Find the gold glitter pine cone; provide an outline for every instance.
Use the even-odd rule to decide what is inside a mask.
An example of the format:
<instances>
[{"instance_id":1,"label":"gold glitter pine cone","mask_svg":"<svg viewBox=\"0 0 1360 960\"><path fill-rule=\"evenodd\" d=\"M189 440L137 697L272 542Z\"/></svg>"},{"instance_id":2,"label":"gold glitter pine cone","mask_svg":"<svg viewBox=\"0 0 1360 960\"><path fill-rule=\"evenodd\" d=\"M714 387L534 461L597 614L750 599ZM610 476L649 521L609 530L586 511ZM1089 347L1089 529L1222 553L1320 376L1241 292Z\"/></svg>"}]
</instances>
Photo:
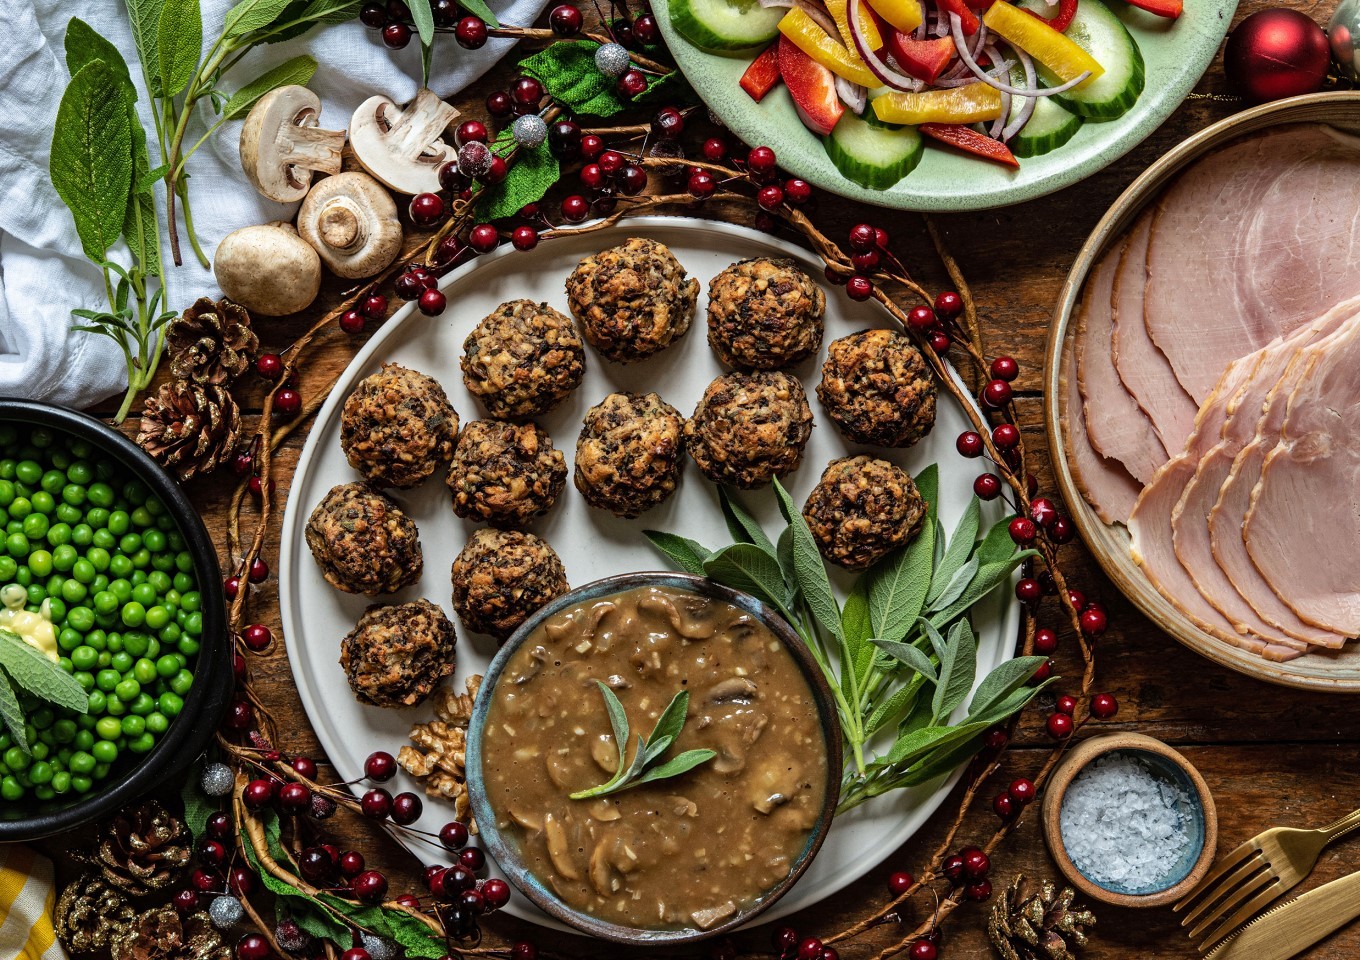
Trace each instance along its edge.
<instances>
[{"instance_id":1,"label":"gold glitter pine cone","mask_svg":"<svg viewBox=\"0 0 1360 960\"><path fill-rule=\"evenodd\" d=\"M144 913L110 941L110 960L231 960L234 951L224 940L222 934L212 926L208 914L200 911L182 918L172 906L163 906Z\"/></svg>"},{"instance_id":2,"label":"gold glitter pine cone","mask_svg":"<svg viewBox=\"0 0 1360 960\"><path fill-rule=\"evenodd\" d=\"M987 929L989 940L1003 960L1075 960L1080 948L1087 944L1086 928L1096 925L1096 918L1089 909L1073 909L1075 893L1069 886L1059 890L1049 881L1035 882L1018 874L993 905Z\"/></svg>"},{"instance_id":3,"label":"gold glitter pine cone","mask_svg":"<svg viewBox=\"0 0 1360 960\"><path fill-rule=\"evenodd\" d=\"M145 400L137 442L159 464L176 472L182 480L189 480L198 475L211 473L230 459L235 452L241 433L240 413L236 403L226 388L210 384L202 385L176 380L162 385L156 393Z\"/></svg>"},{"instance_id":4,"label":"gold glitter pine cone","mask_svg":"<svg viewBox=\"0 0 1360 960\"><path fill-rule=\"evenodd\" d=\"M246 371L259 344L258 337L251 329L249 315L245 309L225 299L216 302L204 296L184 311L183 315L171 322L166 333L166 346L174 378L200 384L224 386Z\"/></svg>"},{"instance_id":5,"label":"gold glitter pine cone","mask_svg":"<svg viewBox=\"0 0 1360 960\"><path fill-rule=\"evenodd\" d=\"M62 945L74 955L107 949L114 938L123 934L136 922L137 913L120 892L112 887L97 873L86 873L68 885L63 891L55 907L54 918L56 934Z\"/></svg>"},{"instance_id":6,"label":"gold glitter pine cone","mask_svg":"<svg viewBox=\"0 0 1360 960\"><path fill-rule=\"evenodd\" d=\"M156 800L149 801L122 809L104 822L95 845L93 861L108 884L133 897L168 889L181 881L193 857L193 837L182 820L172 814Z\"/></svg>"}]
</instances>

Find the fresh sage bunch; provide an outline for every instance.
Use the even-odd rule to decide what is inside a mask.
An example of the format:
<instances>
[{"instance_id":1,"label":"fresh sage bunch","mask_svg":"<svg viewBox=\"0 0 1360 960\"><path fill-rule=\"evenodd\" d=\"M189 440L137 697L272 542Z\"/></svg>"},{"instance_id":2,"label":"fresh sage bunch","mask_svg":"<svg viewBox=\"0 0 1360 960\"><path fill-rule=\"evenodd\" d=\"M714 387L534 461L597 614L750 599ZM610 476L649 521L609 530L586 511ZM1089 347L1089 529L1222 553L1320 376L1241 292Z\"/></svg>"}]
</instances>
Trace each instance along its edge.
<instances>
[{"instance_id":1,"label":"fresh sage bunch","mask_svg":"<svg viewBox=\"0 0 1360 960\"><path fill-rule=\"evenodd\" d=\"M952 720L977 680L977 643L968 615L973 606L1008 580L1017 567L1036 552L1016 549L1004 519L982 533L980 502L975 496L947 540L937 515L938 471L932 464L915 479L928 510L919 537L859 575L843 605L837 599L811 531L786 490L775 480L774 487L786 527L773 542L755 519L721 489L721 507L734 543L715 551L673 533L646 531L651 543L681 569L755 595L779 612L803 639L820 666L833 693L846 743L847 760L838 811L842 812L889 790L923 783L949 771L978 750L985 731L1021 710L1043 686L1028 684L1046 658L1022 657L1007 661L982 680L961 721Z\"/></svg>"},{"instance_id":2,"label":"fresh sage bunch","mask_svg":"<svg viewBox=\"0 0 1360 960\"><path fill-rule=\"evenodd\" d=\"M608 714L618 755L616 771L613 777L605 783L569 795L570 799L579 800L605 796L647 783L671 778L684 773L712 759L716 754L712 749L697 749L686 751L663 763L656 764L675 742L685 723L689 700L688 692L678 692L659 717L650 735L645 739L639 734L632 763L627 762L627 751L630 738L630 729L625 710L615 694L606 684L597 680Z\"/></svg>"},{"instance_id":3,"label":"fresh sage bunch","mask_svg":"<svg viewBox=\"0 0 1360 960\"><path fill-rule=\"evenodd\" d=\"M24 692L39 700L83 714L88 713L88 695L76 680L56 663L11 631L0 628L0 716L14 744L26 754L32 755L26 731L26 717L18 699Z\"/></svg>"}]
</instances>

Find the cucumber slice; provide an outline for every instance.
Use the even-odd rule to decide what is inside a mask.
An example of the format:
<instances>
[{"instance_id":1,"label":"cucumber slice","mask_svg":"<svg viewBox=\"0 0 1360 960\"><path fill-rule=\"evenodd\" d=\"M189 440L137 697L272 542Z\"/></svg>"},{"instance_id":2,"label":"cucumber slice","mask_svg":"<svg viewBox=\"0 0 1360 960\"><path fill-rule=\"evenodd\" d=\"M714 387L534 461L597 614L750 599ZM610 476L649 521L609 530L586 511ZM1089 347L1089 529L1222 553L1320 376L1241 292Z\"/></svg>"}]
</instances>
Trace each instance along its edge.
<instances>
[{"instance_id":1,"label":"cucumber slice","mask_svg":"<svg viewBox=\"0 0 1360 960\"><path fill-rule=\"evenodd\" d=\"M1136 101L1144 88L1145 70L1143 58L1137 44L1125 26L1101 0L1080 0L1075 18L1065 34L1094 57L1106 71L1087 86L1051 97L1071 112L1085 118L1100 121L1114 119L1124 114ZM1038 65L1039 76L1047 86L1057 86L1062 82L1042 66Z\"/></svg>"},{"instance_id":2,"label":"cucumber slice","mask_svg":"<svg viewBox=\"0 0 1360 960\"><path fill-rule=\"evenodd\" d=\"M741 51L766 45L778 35L778 24L787 10L780 8L763 8L754 0L670 0L669 10L672 24L678 33L691 43L704 50L720 52Z\"/></svg>"},{"instance_id":3,"label":"cucumber slice","mask_svg":"<svg viewBox=\"0 0 1360 960\"><path fill-rule=\"evenodd\" d=\"M911 172L921 160L924 150L922 138L913 127L890 128L869 122L847 111L840 119L830 135L823 139L829 157L841 174L853 182L870 190L885 190L893 186Z\"/></svg>"},{"instance_id":4,"label":"cucumber slice","mask_svg":"<svg viewBox=\"0 0 1360 960\"><path fill-rule=\"evenodd\" d=\"M1084 121L1054 101L1055 97L1038 97L1033 112L1028 121L1009 143L1012 152L1019 158L1035 157L1063 146L1074 137ZM1009 81L1014 85L1023 86L1025 81L1023 69L1017 66L1012 69ZM1018 110L1024 106L1023 99L1018 98L1011 109Z\"/></svg>"}]
</instances>

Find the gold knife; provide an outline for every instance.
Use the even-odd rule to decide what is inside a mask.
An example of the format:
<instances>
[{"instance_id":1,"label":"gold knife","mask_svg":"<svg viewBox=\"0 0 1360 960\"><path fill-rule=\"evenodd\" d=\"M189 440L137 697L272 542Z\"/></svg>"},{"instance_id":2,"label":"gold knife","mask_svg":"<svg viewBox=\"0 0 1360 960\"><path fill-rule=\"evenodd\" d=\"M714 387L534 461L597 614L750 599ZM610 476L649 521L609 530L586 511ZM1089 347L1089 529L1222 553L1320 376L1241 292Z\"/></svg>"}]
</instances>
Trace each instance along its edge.
<instances>
[{"instance_id":1,"label":"gold knife","mask_svg":"<svg viewBox=\"0 0 1360 960\"><path fill-rule=\"evenodd\" d=\"M1207 954L1205 960L1288 960L1360 916L1360 872L1356 872L1323 885L1272 909L1253 920L1232 937L1220 944Z\"/></svg>"}]
</instances>

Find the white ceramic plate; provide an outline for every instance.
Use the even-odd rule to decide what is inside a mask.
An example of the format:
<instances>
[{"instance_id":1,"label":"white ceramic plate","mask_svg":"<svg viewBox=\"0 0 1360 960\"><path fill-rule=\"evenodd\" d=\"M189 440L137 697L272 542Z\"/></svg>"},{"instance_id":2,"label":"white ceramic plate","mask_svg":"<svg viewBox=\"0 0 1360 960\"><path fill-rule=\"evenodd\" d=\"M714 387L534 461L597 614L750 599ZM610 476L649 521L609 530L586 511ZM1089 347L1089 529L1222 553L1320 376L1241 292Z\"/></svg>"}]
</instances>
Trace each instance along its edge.
<instances>
[{"instance_id":1,"label":"white ceramic plate","mask_svg":"<svg viewBox=\"0 0 1360 960\"><path fill-rule=\"evenodd\" d=\"M581 258L639 235L665 243L702 286L733 261L757 255L793 256L820 282L823 265L805 250L747 228L693 219L647 216L589 235L545 243L529 253L506 248L454 271L442 281L450 306L440 318L427 318L407 307L394 316L354 359L316 419L298 465L283 521L280 590L283 629L299 694L325 751L343 779L360 777L367 754L380 748L396 754L414 723L430 717L429 707L397 711L362 705L353 698L338 662L340 641L373 599L341 593L325 583L304 542L303 530L311 510L332 486L358 479L340 451L340 412L352 388L386 361L396 361L439 379L464 422L484 414L462 386L459 365L463 340L477 322L507 299L532 298L567 312L564 280ZM634 522L589 509L570 483L554 510L532 527L559 552L572 586L624 572L665 569L667 565L642 537L642 529L676 530L713 548L730 542L712 486L689 464L675 496ZM836 820L816 861L797 887L763 916L766 921L794 912L836 892L888 857L921 827L947 794L958 774L931 784L885 795ZM691 413L705 386L723 370L706 344L706 298L701 291L695 323L679 343L649 361L626 367L605 362L590 350L583 386L541 422L570 461L584 412L613 390L655 391L683 413ZM394 496L418 525L425 561L422 581L394 597L397 602L423 596L451 612L450 567L475 525L454 517L442 474L414 491L397 491ZM953 439L969 426L963 411L942 397L933 433L909 451L872 451L895 461L914 474L934 461L940 463L941 521L951 531L969 500L976 465L957 457ZM826 347L818 358L798 367L818 420L801 469L787 480L792 493L801 503L828 462L853 450L836 432L812 395ZM1012 656L1020 612L1010 593L1003 589L974 611L979 634L979 677ZM891 320L877 305L853 303L833 288L827 296L826 341ZM469 634L459 625L456 684L485 669L497 648L489 637ZM742 494L741 500L774 531L781 521L769 489ZM451 810L428 797L420 826L434 832L450 818ZM506 912L541 923L552 923L523 897L514 897ZM388 789L420 791L418 785L402 773ZM437 850L417 845L413 850L427 862L443 859Z\"/></svg>"}]
</instances>

